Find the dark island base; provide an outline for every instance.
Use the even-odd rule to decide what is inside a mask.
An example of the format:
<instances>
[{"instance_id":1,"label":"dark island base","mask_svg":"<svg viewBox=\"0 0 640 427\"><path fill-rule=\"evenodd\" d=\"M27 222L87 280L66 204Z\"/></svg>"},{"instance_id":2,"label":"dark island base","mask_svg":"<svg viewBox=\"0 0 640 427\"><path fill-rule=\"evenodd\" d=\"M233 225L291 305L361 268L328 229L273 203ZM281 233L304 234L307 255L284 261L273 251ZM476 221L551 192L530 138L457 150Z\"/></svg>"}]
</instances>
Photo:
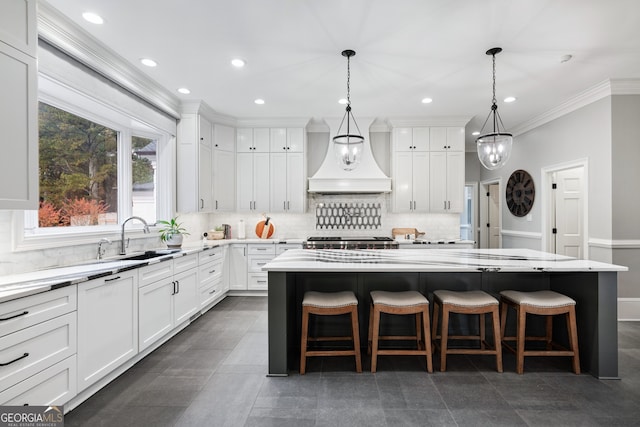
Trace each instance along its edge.
<instances>
[{"instance_id":1,"label":"dark island base","mask_svg":"<svg viewBox=\"0 0 640 427\"><path fill-rule=\"evenodd\" d=\"M617 310L617 272L513 272L392 272L386 273L326 272L271 272L269 273L268 296L269 324L269 376L286 376L291 369L296 369L299 351L301 316L301 303L304 292L311 290L328 292L344 290L353 290L359 301L359 319L361 344L366 345L371 290L385 290L392 291L417 290L433 301L433 290L444 289L461 291L481 289L497 297L500 291L510 289L527 291L551 289L569 296L576 300L581 369L600 379L618 379ZM453 332L467 332L477 330L477 318L461 317L451 323ZM337 319L322 320L320 333L335 333L335 329L340 329L344 335L348 330ZM390 315L384 326L393 330L412 326L412 320ZM562 316L554 320L554 338L566 343L566 326ZM541 319L530 318L529 322L534 331L542 333L543 327ZM515 330L515 317L510 313L508 329ZM487 328L488 340L492 343L492 336Z\"/></svg>"}]
</instances>

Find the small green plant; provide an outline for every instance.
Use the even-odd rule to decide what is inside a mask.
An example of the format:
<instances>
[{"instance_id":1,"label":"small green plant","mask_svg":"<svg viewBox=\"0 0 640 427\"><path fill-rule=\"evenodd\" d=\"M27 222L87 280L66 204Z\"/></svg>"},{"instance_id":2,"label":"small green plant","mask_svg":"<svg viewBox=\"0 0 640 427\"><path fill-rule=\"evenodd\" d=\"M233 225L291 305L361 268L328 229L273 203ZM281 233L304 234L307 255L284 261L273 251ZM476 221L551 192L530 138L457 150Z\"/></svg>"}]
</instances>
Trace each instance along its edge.
<instances>
[{"instance_id":1,"label":"small green plant","mask_svg":"<svg viewBox=\"0 0 640 427\"><path fill-rule=\"evenodd\" d=\"M165 242L170 239L175 235L190 235L183 226L182 228L182 224L177 222L177 217L169 219L169 221L163 220L156 221L163 227L159 229L160 233L160 237L163 242Z\"/></svg>"},{"instance_id":2,"label":"small green plant","mask_svg":"<svg viewBox=\"0 0 640 427\"><path fill-rule=\"evenodd\" d=\"M224 227L220 226L217 226L213 229L216 231L224 231Z\"/></svg>"}]
</instances>

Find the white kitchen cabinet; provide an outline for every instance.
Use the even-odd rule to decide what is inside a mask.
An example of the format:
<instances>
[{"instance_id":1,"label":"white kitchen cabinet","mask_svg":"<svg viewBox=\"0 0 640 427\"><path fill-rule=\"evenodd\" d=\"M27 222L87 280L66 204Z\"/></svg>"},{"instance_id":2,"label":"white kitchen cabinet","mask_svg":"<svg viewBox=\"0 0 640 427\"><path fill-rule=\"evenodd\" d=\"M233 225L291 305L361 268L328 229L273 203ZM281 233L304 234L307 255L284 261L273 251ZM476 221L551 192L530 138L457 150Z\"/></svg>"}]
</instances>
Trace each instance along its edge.
<instances>
[{"instance_id":1,"label":"white kitchen cabinet","mask_svg":"<svg viewBox=\"0 0 640 427\"><path fill-rule=\"evenodd\" d=\"M300 243L278 243L274 246L276 246L275 250L276 256L281 254L287 251L287 250L296 249L302 249L302 244Z\"/></svg>"},{"instance_id":2,"label":"white kitchen cabinet","mask_svg":"<svg viewBox=\"0 0 640 427\"><path fill-rule=\"evenodd\" d=\"M269 166L269 152L237 152L237 172L236 176L237 190L237 206L236 210L239 212L247 212L251 211L260 212L268 212L270 201L269 189L270 185L269 176L270 171Z\"/></svg>"},{"instance_id":3,"label":"white kitchen cabinet","mask_svg":"<svg viewBox=\"0 0 640 427\"><path fill-rule=\"evenodd\" d=\"M429 169L430 173L430 212L457 213L462 212L464 200L465 172L465 153L460 151L441 151L430 153L430 165Z\"/></svg>"},{"instance_id":4,"label":"white kitchen cabinet","mask_svg":"<svg viewBox=\"0 0 640 427\"><path fill-rule=\"evenodd\" d=\"M183 114L178 125L177 148L177 172L176 176L177 192L177 210L181 212L212 212L214 208L213 197L213 160L212 123L200 114Z\"/></svg>"},{"instance_id":5,"label":"white kitchen cabinet","mask_svg":"<svg viewBox=\"0 0 640 427\"><path fill-rule=\"evenodd\" d=\"M194 268L175 275L174 279L176 283L176 289L173 296L174 308L174 325L177 326L189 320L191 316L195 314L199 308L199 290L198 271Z\"/></svg>"},{"instance_id":6,"label":"white kitchen cabinet","mask_svg":"<svg viewBox=\"0 0 640 427\"><path fill-rule=\"evenodd\" d=\"M274 153L283 152L300 153L304 151L304 128L270 128L270 152Z\"/></svg>"},{"instance_id":7,"label":"white kitchen cabinet","mask_svg":"<svg viewBox=\"0 0 640 427\"><path fill-rule=\"evenodd\" d=\"M256 153L260 152L267 153L270 151L270 128L237 128L236 147L236 151L239 153L248 153L252 152Z\"/></svg>"},{"instance_id":8,"label":"white kitchen cabinet","mask_svg":"<svg viewBox=\"0 0 640 427\"><path fill-rule=\"evenodd\" d=\"M248 254L247 260L248 264L248 281L247 290L268 290L268 273L263 271L261 268L274 258L276 254L275 246L272 242L267 244L248 244L247 250Z\"/></svg>"},{"instance_id":9,"label":"white kitchen cabinet","mask_svg":"<svg viewBox=\"0 0 640 427\"><path fill-rule=\"evenodd\" d=\"M234 127L218 124L213 124L213 148L216 149L226 151L235 151L236 132Z\"/></svg>"},{"instance_id":10,"label":"white kitchen cabinet","mask_svg":"<svg viewBox=\"0 0 640 427\"><path fill-rule=\"evenodd\" d=\"M304 162L304 153L297 152L270 153L270 197L271 201L270 208L270 212L304 213L305 209L306 184Z\"/></svg>"},{"instance_id":11,"label":"white kitchen cabinet","mask_svg":"<svg viewBox=\"0 0 640 427\"><path fill-rule=\"evenodd\" d=\"M209 308L214 302L223 298L226 291L223 281L225 277L224 272L225 254L226 256L227 246L222 246L199 253L199 302L201 311Z\"/></svg>"},{"instance_id":12,"label":"white kitchen cabinet","mask_svg":"<svg viewBox=\"0 0 640 427\"><path fill-rule=\"evenodd\" d=\"M229 249L229 290L247 290L247 244L232 244Z\"/></svg>"},{"instance_id":13,"label":"white kitchen cabinet","mask_svg":"<svg viewBox=\"0 0 640 427\"><path fill-rule=\"evenodd\" d=\"M215 212L234 212L236 208L236 198L235 180L236 176L235 159L235 153L232 151L228 151L213 149L213 191L214 205L213 207Z\"/></svg>"},{"instance_id":14,"label":"white kitchen cabinet","mask_svg":"<svg viewBox=\"0 0 640 427\"><path fill-rule=\"evenodd\" d=\"M393 151L429 151L430 138L429 127L417 127L415 128L393 128Z\"/></svg>"},{"instance_id":15,"label":"white kitchen cabinet","mask_svg":"<svg viewBox=\"0 0 640 427\"><path fill-rule=\"evenodd\" d=\"M0 82L0 121L2 153L0 160L0 182L12 184L2 186L0 190L0 209L37 209L39 201L38 187L39 183L38 170L38 131L37 70L36 51L37 45L36 0L5 0L0 3L0 68L2 75Z\"/></svg>"},{"instance_id":16,"label":"white kitchen cabinet","mask_svg":"<svg viewBox=\"0 0 640 427\"><path fill-rule=\"evenodd\" d=\"M145 349L170 332L173 328L173 314L172 310L173 302L173 294L175 287L172 275L164 279L143 287L138 290L139 294L139 347L140 351Z\"/></svg>"},{"instance_id":17,"label":"white kitchen cabinet","mask_svg":"<svg viewBox=\"0 0 640 427\"><path fill-rule=\"evenodd\" d=\"M78 391L82 391L130 359L138 353L138 270L132 270L78 284L78 307L77 311L78 327Z\"/></svg>"},{"instance_id":18,"label":"white kitchen cabinet","mask_svg":"<svg viewBox=\"0 0 640 427\"><path fill-rule=\"evenodd\" d=\"M421 151L399 151L394 153L393 164L393 191L392 195L393 205L393 211L397 213L408 213L429 212L429 152Z\"/></svg>"},{"instance_id":19,"label":"white kitchen cabinet","mask_svg":"<svg viewBox=\"0 0 640 427\"><path fill-rule=\"evenodd\" d=\"M433 152L436 151L465 151L465 138L464 127L432 127L430 130L430 138L429 151Z\"/></svg>"}]
</instances>

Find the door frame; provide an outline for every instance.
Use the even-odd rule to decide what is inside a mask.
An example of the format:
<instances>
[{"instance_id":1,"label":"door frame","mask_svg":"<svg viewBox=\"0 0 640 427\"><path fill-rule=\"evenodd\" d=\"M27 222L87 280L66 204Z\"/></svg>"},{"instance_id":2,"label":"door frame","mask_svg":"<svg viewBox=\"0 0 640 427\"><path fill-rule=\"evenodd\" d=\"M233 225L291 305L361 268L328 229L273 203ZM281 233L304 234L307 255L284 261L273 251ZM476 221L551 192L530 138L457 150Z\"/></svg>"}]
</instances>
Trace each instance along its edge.
<instances>
[{"instance_id":1,"label":"door frame","mask_svg":"<svg viewBox=\"0 0 640 427\"><path fill-rule=\"evenodd\" d=\"M543 251L551 252L552 246L553 235L551 227L554 202L554 194L552 190L553 177L554 173L565 170L583 167L583 173L582 187L583 193L583 228L582 232L583 236L583 259L589 259L588 230L589 230L588 221L588 186L589 181L588 166L588 157L552 165L541 168L541 178L542 180L540 193L542 218L541 217L542 237L541 247Z\"/></svg>"},{"instance_id":2,"label":"door frame","mask_svg":"<svg viewBox=\"0 0 640 427\"><path fill-rule=\"evenodd\" d=\"M479 247L479 241L480 237L479 230L479 206L478 201L479 199L478 182L469 182L465 182L465 187L471 187L471 203L472 207L471 218L472 221L471 226L471 234L475 243L475 248ZM463 209L463 213L466 209L466 199L465 201L465 206Z\"/></svg>"},{"instance_id":3,"label":"door frame","mask_svg":"<svg viewBox=\"0 0 640 427\"><path fill-rule=\"evenodd\" d=\"M498 201L499 219L500 225L499 230L499 247L502 248L502 226L503 222L502 211L502 177L498 177L483 181L480 181L479 196L480 203L479 204L479 221L477 229L479 236L479 248L489 248L489 237L486 225L488 221L488 203L486 194L489 190L489 185L498 184L499 192L500 196Z\"/></svg>"}]
</instances>

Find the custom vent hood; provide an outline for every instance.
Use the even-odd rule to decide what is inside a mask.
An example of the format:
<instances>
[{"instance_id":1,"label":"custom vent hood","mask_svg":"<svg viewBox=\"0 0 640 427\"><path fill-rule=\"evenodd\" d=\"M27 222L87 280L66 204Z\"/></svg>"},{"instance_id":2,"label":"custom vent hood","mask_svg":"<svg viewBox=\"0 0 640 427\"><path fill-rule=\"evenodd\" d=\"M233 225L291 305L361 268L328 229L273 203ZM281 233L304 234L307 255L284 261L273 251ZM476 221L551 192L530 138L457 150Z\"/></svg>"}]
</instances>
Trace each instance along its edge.
<instances>
[{"instance_id":1,"label":"custom vent hood","mask_svg":"<svg viewBox=\"0 0 640 427\"><path fill-rule=\"evenodd\" d=\"M372 152L369 137L369 129L373 119L359 118L360 124L365 131L363 136L365 137L361 160L360 164L353 170L348 171L341 168L334 154L333 137L337 132L340 124L340 120L324 120L329 125L330 137L328 149L323 162L317 172L309 180L309 193L336 194L386 193L391 191L391 179L385 175L376 162Z\"/></svg>"}]
</instances>

